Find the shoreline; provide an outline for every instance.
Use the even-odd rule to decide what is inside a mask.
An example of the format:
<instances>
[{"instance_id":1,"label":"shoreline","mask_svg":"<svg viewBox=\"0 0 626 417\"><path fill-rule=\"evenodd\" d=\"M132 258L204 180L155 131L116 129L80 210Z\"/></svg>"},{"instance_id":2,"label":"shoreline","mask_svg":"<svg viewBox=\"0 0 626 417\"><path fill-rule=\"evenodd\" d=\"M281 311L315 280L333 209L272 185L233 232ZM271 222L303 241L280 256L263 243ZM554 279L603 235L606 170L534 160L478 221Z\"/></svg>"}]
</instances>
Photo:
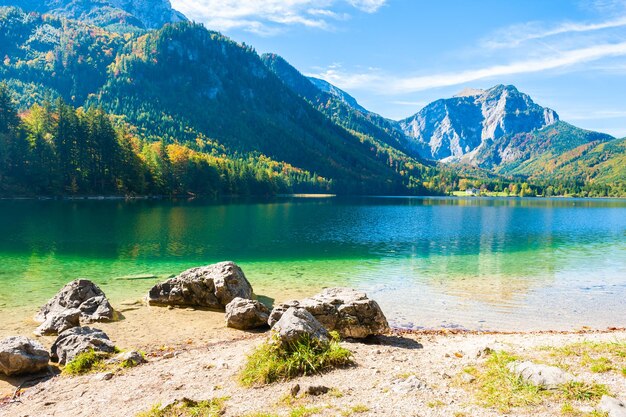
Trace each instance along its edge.
<instances>
[{"instance_id":1,"label":"shoreline","mask_svg":"<svg viewBox=\"0 0 626 417\"><path fill-rule=\"evenodd\" d=\"M98 373L76 377L56 376L22 392L12 384L10 389L0 390L0 413L4 416L42 415L95 416L132 416L158 403L165 404L176 399L189 398L196 400L227 398L224 416L235 417L259 415L286 416L299 409L312 410L310 416L432 416L494 417L504 415L499 408L482 406L475 398L476 382L466 382L465 369L483 367L488 359L483 352L489 349L506 351L524 358L550 360L546 350L550 347L557 349L582 343L626 343L626 331L622 329L605 330L589 329L575 332L518 332L504 333L421 331L404 332L396 331L364 341L344 341L341 345L353 352L356 365L322 374L300 377L288 382L280 382L253 388L244 388L236 380L248 353L266 338L266 333L237 332L230 334L218 332L204 342L183 341L177 346L155 346L147 352L148 363L114 373L111 379L103 380ZM613 373L594 373L585 368L575 368L578 377L587 381L605 384L618 399L626 396L624 377ZM512 408L504 414L508 416L561 416L564 401L543 400L539 405ZM289 393L295 384L302 386L325 386L331 389L331 395L290 397ZM575 409L586 410L594 409L598 401L568 401Z\"/></svg>"},{"instance_id":2,"label":"shoreline","mask_svg":"<svg viewBox=\"0 0 626 417\"><path fill-rule=\"evenodd\" d=\"M343 194L322 193L318 194L302 193L279 194L270 195L220 195L216 196L202 195L130 195L126 196L122 195L96 195L74 196L4 196L0 197L0 201L108 201L131 200L196 200L194 199L205 200L238 199L299 198L299 199L322 198L334 198L351 197L356 198L360 197L367 198L444 198L467 199L483 198L484 199L522 199L545 200L555 199L564 200L570 199L589 200L626 200L626 196L604 196L598 197L563 195L544 196L486 195L457 195L453 194L441 195L395 195Z\"/></svg>"}]
</instances>

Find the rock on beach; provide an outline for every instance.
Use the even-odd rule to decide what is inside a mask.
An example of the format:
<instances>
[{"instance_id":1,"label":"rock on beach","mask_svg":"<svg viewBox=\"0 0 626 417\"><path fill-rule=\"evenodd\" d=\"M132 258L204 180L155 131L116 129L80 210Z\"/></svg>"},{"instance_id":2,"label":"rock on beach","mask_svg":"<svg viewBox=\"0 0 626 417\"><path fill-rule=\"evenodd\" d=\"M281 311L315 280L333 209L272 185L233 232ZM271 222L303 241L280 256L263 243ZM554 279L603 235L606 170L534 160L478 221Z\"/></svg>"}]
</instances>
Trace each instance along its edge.
<instances>
[{"instance_id":1,"label":"rock on beach","mask_svg":"<svg viewBox=\"0 0 626 417\"><path fill-rule=\"evenodd\" d=\"M154 286L149 292L147 299L148 305L201 307L220 310L224 310L226 305L236 298L251 299L253 294L253 290L240 267L233 262L222 262L216 264L200 267L192 268L183 272L177 276Z\"/></svg>"},{"instance_id":2,"label":"rock on beach","mask_svg":"<svg viewBox=\"0 0 626 417\"><path fill-rule=\"evenodd\" d=\"M309 312L329 331L337 331L343 338L365 338L371 335L383 334L389 332L389 325L385 316L377 303L362 292L347 288L329 288L314 296L300 301L291 301L278 305L273 309L268 322L272 327L279 321L286 310L292 307L304 308Z\"/></svg>"}]
</instances>

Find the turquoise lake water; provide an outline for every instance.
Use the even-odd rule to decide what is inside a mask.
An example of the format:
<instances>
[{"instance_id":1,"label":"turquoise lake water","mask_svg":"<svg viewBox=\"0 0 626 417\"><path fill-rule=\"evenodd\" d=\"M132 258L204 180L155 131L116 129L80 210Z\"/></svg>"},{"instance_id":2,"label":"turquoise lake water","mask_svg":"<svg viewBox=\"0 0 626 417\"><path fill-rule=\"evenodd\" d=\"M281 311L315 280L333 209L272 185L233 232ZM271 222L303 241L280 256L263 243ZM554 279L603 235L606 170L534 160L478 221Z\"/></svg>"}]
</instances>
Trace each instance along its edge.
<instances>
[{"instance_id":1,"label":"turquoise lake water","mask_svg":"<svg viewBox=\"0 0 626 417\"><path fill-rule=\"evenodd\" d=\"M285 197L262 201L232 201L226 202L145 200L123 201L0 201L0 316L2 312L31 311L51 297L64 283L81 276L97 281L114 303L141 298L154 283L187 268L230 259L240 264L257 293L280 301L293 296L311 295L328 286L349 286L364 290L378 301L393 325L414 328L457 327L494 330L567 329L590 327L626 326L626 200L454 198L304 198ZM138 275L156 278L127 279Z\"/></svg>"}]
</instances>

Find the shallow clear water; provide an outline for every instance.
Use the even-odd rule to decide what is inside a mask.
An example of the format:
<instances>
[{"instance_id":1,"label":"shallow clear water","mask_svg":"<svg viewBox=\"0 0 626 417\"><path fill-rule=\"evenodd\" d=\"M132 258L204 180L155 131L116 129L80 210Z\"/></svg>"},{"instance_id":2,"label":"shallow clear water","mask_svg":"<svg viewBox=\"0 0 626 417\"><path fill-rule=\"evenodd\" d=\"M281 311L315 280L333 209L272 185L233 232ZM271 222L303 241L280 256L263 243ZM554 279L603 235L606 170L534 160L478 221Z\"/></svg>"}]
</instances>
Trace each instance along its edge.
<instances>
[{"instance_id":1,"label":"shallow clear water","mask_svg":"<svg viewBox=\"0 0 626 417\"><path fill-rule=\"evenodd\" d=\"M626 326L626 200L440 198L278 198L261 202L150 201L0 201L0 327L7 312L32 312L68 281L83 276L98 282L114 303L141 297L157 281L190 267L230 259L240 264L257 293L279 300L296 295L311 295L326 286L349 286L365 290L380 303L392 323L408 327L462 327L476 329L571 329L585 325L595 327ZM121 279L137 275L155 275L147 279Z\"/></svg>"}]
</instances>

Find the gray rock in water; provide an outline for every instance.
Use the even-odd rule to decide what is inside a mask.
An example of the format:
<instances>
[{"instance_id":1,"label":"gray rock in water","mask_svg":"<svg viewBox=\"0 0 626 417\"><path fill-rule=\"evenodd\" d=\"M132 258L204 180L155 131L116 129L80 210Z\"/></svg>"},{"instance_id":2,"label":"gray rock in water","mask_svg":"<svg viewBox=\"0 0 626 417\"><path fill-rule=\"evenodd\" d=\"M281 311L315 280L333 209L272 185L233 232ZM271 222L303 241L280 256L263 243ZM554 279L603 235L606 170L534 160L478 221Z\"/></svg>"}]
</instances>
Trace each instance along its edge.
<instances>
[{"instance_id":1,"label":"gray rock in water","mask_svg":"<svg viewBox=\"0 0 626 417\"><path fill-rule=\"evenodd\" d=\"M83 279L77 279L67 284L44 306L40 310L35 317L36 322L44 323L49 318L55 316L62 316L68 309L79 309L81 312L81 319L88 323L114 320L115 313L105 295L99 287L89 280Z\"/></svg>"},{"instance_id":2,"label":"gray rock in water","mask_svg":"<svg viewBox=\"0 0 626 417\"><path fill-rule=\"evenodd\" d=\"M315 340L323 344L330 343L330 336L328 332L317 319L305 309L291 307L285 312L277 323L273 326L273 332L277 337L278 341L282 344L289 344L304 340Z\"/></svg>"},{"instance_id":3,"label":"gray rock in water","mask_svg":"<svg viewBox=\"0 0 626 417\"><path fill-rule=\"evenodd\" d=\"M81 310L77 309L70 309L54 314L49 314L46 319L34 332L37 336L54 335L59 334L66 330L75 327L79 327L80 325Z\"/></svg>"},{"instance_id":4,"label":"gray rock in water","mask_svg":"<svg viewBox=\"0 0 626 417\"><path fill-rule=\"evenodd\" d=\"M47 368L50 356L44 347L37 342L22 336L13 336L0 341L0 371L8 376L35 373Z\"/></svg>"},{"instance_id":5,"label":"gray rock in water","mask_svg":"<svg viewBox=\"0 0 626 417\"><path fill-rule=\"evenodd\" d=\"M255 300L245 299L238 297L226 305L226 310L225 319L228 327L229 327L241 330L247 330L265 326L267 326L270 311L267 307L258 301Z\"/></svg>"},{"instance_id":6,"label":"gray rock in water","mask_svg":"<svg viewBox=\"0 0 626 417\"><path fill-rule=\"evenodd\" d=\"M147 301L151 305L191 306L223 310L225 306L238 297L248 299L252 298L253 290L241 269L234 262L222 262L212 265L190 269L173 278L158 284L151 289L147 297Z\"/></svg>"},{"instance_id":7,"label":"gray rock in water","mask_svg":"<svg viewBox=\"0 0 626 417\"><path fill-rule=\"evenodd\" d=\"M603 394L599 405L599 409L604 412L608 413L608 417L626 417L626 405L624 402L612 397Z\"/></svg>"},{"instance_id":8,"label":"gray rock in water","mask_svg":"<svg viewBox=\"0 0 626 417\"><path fill-rule=\"evenodd\" d=\"M285 311L291 307L303 308L310 312L324 327L330 331L336 330L342 337L359 338L364 338L371 335L383 334L389 331L389 326L387 320L379 306L375 301L368 298L366 294L352 289L344 288L328 288L317 295L300 301L292 301L276 306L270 315L268 322L272 327L279 321Z\"/></svg>"},{"instance_id":9,"label":"gray rock in water","mask_svg":"<svg viewBox=\"0 0 626 417\"><path fill-rule=\"evenodd\" d=\"M60 364L64 364L71 361L78 355L92 350L98 352L111 353L115 353L115 347L106 334L101 330L88 327L74 327L60 334L55 341L51 348L51 358Z\"/></svg>"},{"instance_id":10,"label":"gray rock in water","mask_svg":"<svg viewBox=\"0 0 626 417\"><path fill-rule=\"evenodd\" d=\"M566 372L557 367L544 365L535 364L529 361L523 362L515 362L511 363L507 366L510 371L521 378L525 381L544 389L553 390L558 389L560 385L564 384L574 379L573 375Z\"/></svg>"}]
</instances>

